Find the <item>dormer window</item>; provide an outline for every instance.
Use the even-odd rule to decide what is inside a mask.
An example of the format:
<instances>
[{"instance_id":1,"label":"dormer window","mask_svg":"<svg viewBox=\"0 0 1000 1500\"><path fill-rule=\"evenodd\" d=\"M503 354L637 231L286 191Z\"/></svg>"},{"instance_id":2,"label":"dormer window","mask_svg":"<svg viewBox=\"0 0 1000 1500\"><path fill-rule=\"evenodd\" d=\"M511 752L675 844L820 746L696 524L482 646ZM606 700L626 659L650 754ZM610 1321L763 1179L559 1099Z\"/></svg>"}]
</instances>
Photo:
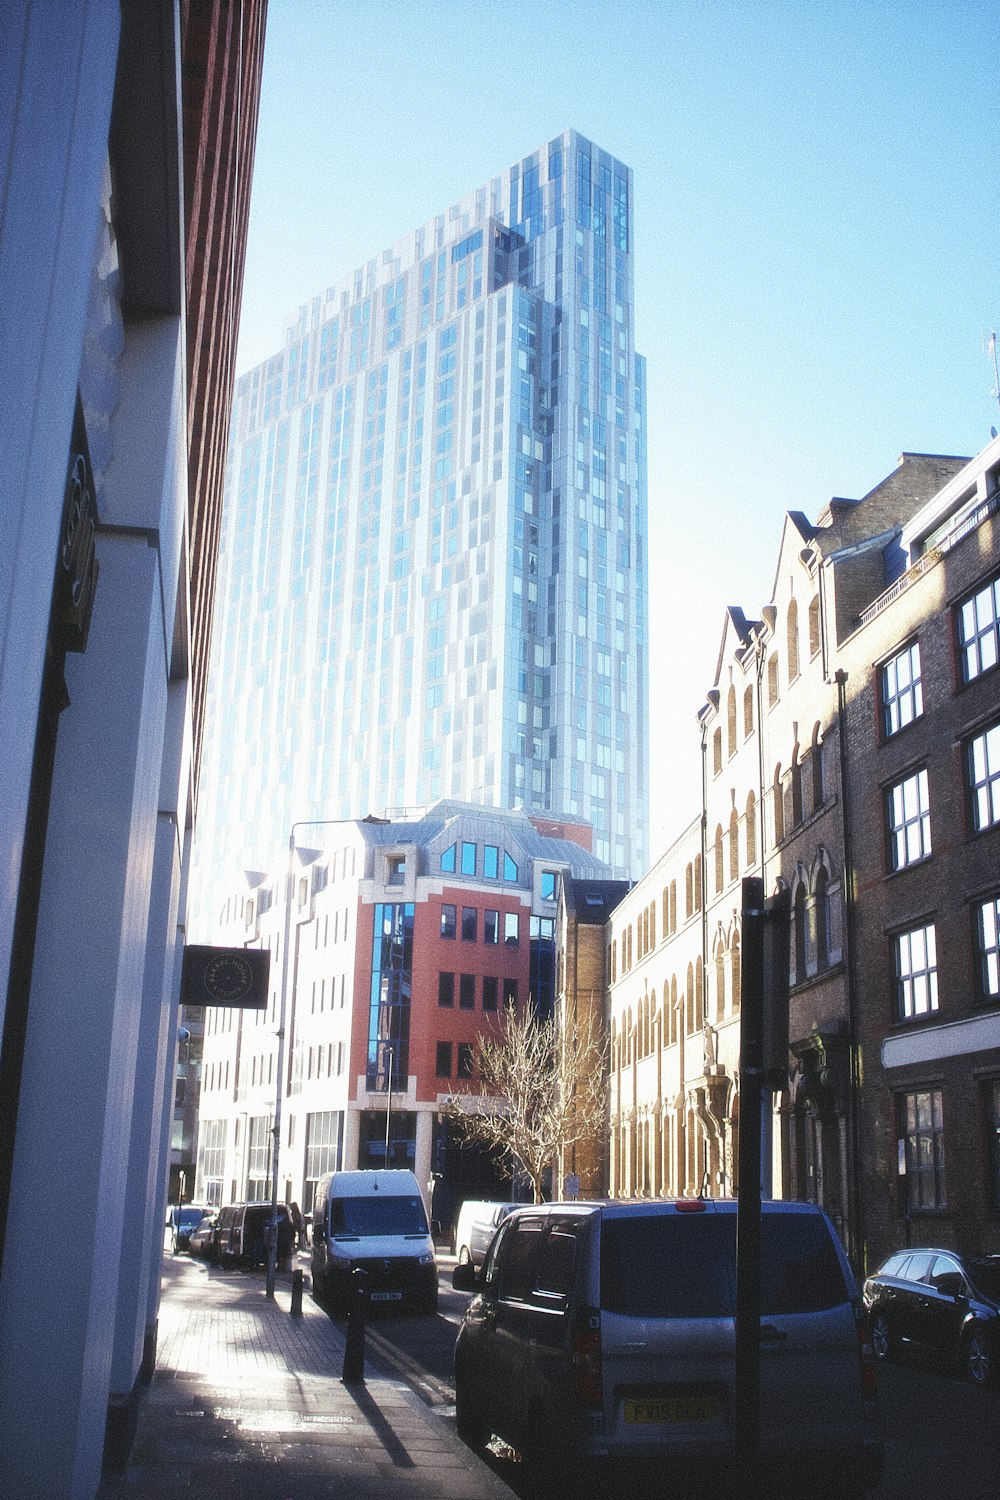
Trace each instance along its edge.
<instances>
[{"instance_id":1,"label":"dormer window","mask_svg":"<svg viewBox=\"0 0 1000 1500\"><path fill-rule=\"evenodd\" d=\"M388 859L388 885L403 885L405 876L405 854L389 854Z\"/></svg>"}]
</instances>

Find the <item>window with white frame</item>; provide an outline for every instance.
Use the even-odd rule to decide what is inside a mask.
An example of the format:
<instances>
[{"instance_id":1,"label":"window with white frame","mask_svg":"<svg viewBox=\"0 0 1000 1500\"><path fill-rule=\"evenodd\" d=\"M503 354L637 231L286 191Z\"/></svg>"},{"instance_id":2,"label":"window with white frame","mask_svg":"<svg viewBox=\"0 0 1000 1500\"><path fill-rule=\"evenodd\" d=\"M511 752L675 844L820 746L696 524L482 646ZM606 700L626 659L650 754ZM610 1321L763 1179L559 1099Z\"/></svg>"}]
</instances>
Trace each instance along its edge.
<instances>
[{"instance_id":1,"label":"window with white frame","mask_svg":"<svg viewBox=\"0 0 1000 1500\"><path fill-rule=\"evenodd\" d=\"M1000 575L969 596L959 605L956 612L961 671L963 680L967 682L995 668L1000 660Z\"/></svg>"},{"instance_id":2,"label":"window with white frame","mask_svg":"<svg viewBox=\"0 0 1000 1500\"><path fill-rule=\"evenodd\" d=\"M977 914L977 942L979 961L979 989L981 1000L988 1002L1000 1002L1000 895L995 895L979 904Z\"/></svg>"},{"instance_id":3,"label":"window with white frame","mask_svg":"<svg viewBox=\"0 0 1000 1500\"><path fill-rule=\"evenodd\" d=\"M1000 1210L1000 1079L990 1079L985 1086L985 1117L989 1177L988 1192L988 1205L995 1212Z\"/></svg>"},{"instance_id":4,"label":"window with white frame","mask_svg":"<svg viewBox=\"0 0 1000 1500\"><path fill-rule=\"evenodd\" d=\"M895 940L896 998L896 1017L901 1020L912 1019L938 1010L938 989L935 928L932 923L897 934Z\"/></svg>"},{"instance_id":5,"label":"window with white frame","mask_svg":"<svg viewBox=\"0 0 1000 1500\"><path fill-rule=\"evenodd\" d=\"M912 642L882 665L880 676L883 733L888 738L897 733L923 713L920 654L918 642Z\"/></svg>"},{"instance_id":6,"label":"window with white frame","mask_svg":"<svg viewBox=\"0 0 1000 1500\"><path fill-rule=\"evenodd\" d=\"M892 871L917 863L931 855L931 836L927 769L921 768L891 787L886 798L889 861Z\"/></svg>"},{"instance_id":7,"label":"window with white frame","mask_svg":"<svg viewBox=\"0 0 1000 1500\"><path fill-rule=\"evenodd\" d=\"M978 832L1000 822L1000 721L967 741L966 764L972 827Z\"/></svg>"}]
</instances>

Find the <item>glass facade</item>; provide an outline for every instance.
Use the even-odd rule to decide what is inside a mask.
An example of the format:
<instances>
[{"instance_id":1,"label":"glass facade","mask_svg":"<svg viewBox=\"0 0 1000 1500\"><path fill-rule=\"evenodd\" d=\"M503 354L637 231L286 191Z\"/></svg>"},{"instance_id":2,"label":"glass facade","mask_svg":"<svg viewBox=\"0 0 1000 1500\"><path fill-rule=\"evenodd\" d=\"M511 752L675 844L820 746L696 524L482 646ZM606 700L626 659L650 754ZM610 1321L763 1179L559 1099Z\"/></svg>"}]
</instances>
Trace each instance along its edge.
<instances>
[{"instance_id":1,"label":"glass facade","mask_svg":"<svg viewBox=\"0 0 1000 1500\"><path fill-rule=\"evenodd\" d=\"M236 382L190 918L204 930L211 915L209 887L227 870L263 866L298 818L349 818L448 798L582 816L595 825L594 852L622 875L638 875L647 860L647 646L645 373L633 335L632 184L630 169L569 131L435 218L302 308L287 330L284 350Z\"/></svg>"}]
</instances>

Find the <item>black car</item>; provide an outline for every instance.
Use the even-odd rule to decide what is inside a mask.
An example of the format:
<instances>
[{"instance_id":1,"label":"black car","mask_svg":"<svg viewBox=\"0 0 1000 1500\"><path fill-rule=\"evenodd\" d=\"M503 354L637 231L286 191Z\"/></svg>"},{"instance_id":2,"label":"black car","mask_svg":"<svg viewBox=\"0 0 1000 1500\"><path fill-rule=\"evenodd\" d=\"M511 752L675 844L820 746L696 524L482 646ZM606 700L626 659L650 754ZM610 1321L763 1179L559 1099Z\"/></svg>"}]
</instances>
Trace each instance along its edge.
<instances>
[{"instance_id":1,"label":"black car","mask_svg":"<svg viewBox=\"0 0 1000 1500\"><path fill-rule=\"evenodd\" d=\"M1000 1254L977 1257L962 1256L953 1251L928 1248L909 1249L892 1254L879 1269L864 1282L864 1299L871 1321L872 1339L878 1358L886 1360L898 1352L908 1351L953 1361L974 1384L985 1385L995 1380L1000 1372Z\"/></svg>"}]
</instances>

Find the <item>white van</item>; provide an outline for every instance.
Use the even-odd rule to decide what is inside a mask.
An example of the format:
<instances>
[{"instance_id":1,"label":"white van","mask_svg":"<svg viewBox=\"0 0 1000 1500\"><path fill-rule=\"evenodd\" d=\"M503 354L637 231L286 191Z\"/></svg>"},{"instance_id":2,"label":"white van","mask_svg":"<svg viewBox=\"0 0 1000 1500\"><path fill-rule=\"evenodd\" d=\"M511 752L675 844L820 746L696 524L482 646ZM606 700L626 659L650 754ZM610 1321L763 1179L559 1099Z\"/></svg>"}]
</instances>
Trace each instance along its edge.
<instances>
[{"instance_id":1,"label":"white van","mask_svg":"<svg viewBox=\"0 0 1000 1500\"><path fill-rule=\"evenodd\" d=\"M313 1292L318 1300L328 1300L338 1313L348 1309L352 1272L359 1267L366 1271L371 1304L401 1304L429 1314L436 1311L438 1298L437 1266L424 1203L414 1174L407 1170L359 1170L328 1173L318 1181L313 1213L311 1263Z\"/></svg>"},{"instance_id":2,"label":"white van","mask_svg":"<svg viewBox=\"0 0 1000 1500\"><path fill-rule=\"evenodd\" d=\"M468 1200L461 1205L455 1233L455 1253L459 1262L463 1264L471 1263L478 1268L484 1257L497 1226L505 1216L519 1205L515 1203L479 1200Z\"/></svg>"}]
</instances>

